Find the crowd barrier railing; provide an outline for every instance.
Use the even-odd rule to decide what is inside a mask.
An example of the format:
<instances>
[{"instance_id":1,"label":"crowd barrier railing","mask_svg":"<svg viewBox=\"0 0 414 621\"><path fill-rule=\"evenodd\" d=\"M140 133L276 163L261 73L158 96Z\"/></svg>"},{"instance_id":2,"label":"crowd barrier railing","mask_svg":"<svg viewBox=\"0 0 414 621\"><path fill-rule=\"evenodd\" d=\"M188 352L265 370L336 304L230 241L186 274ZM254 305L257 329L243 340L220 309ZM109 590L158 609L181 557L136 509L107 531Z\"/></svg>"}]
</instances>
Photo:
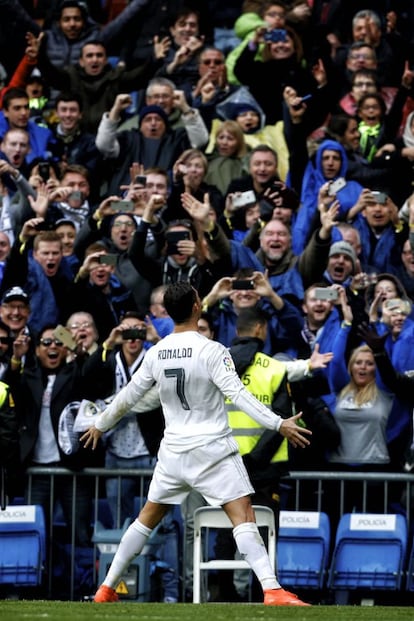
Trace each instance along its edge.
<instances>
[{"instance_id":1,"label":"crowd barrier railing","mask_svg":"<svg viewBox=\"0 0 414 621\"><path fill-rule=\"evenodd\" d=\"M339 515L344 514L344 497L347 484L351 481L361 482L363 491L362 506L359 511L365 514L369 499L369 487L372 482L378 483L383 491L379 492L383 499L383 513L387 512L391 486L398 485L401 493L401 511L405 513L407 524L411 524L412 503L414 490L414 475L409 473L360 473L317 471L293 471L283 480L282 487L288 489L289 509L296 510L306 510L323 511L323 502L324 488L333 481L338 481L339 489ZM56 560L54 556L55 542L58 528L55 509L56 491L60 477L70 475L72 479L73 500L72 507L72 527L69 533L70 549L70 563L68 599L72 600L77 598L77 587L75 574L76 536L75 527L76 497L78 482L81 477L89 477L93 482L93 495L91 503L91 530L99 518L100 501L105 497L105 478L116 477L120 480L124 477L137 477L138 496L144 497L144 492L152 474L152 469L116 469L90 468L75 472L62 468L33 467L27 470L27 493L23 502L32 504L32 485L34 477L40 475L50 477L51 489L48 514L45 519L51 526L48 535L48 555L47 566L52 569L47 572L46 598L56 599L53 589L53 567ZM302 500L305 492L312 483L314 491L314 507L303 506ZM93 553L93 575L96 583L97 577L97 546L91 542ZM184 549L182 559L187 558ZM118 514L118 522L115 527L120 527ZM186 540L183 536L183 547ZM182 567L181 576L185 573Z\"/></svg>"}]
</instances>

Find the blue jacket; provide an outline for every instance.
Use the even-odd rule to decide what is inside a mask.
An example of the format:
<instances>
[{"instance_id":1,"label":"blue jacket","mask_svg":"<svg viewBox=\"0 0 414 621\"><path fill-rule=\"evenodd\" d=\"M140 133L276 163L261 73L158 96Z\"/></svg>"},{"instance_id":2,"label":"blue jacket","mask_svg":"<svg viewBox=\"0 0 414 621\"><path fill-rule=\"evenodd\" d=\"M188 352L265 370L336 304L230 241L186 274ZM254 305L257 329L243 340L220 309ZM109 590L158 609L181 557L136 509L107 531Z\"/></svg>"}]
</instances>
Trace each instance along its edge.
<instances>
[{"instance_id":1,"label":"blue jacket","mask_svg":"<svg viewBox=\"0 0 414 621\"><path fill-rule=\"evenodd\" d=\"M299 311L295 306L284 300L284 306L280 311L276 311L272 305L265 299L261 299L257 304L268 316L268 328L266 341L262 352L268 355L273 355L279 352L294 353L294 334L300 332L302 325L302 319ZM212 310L213 320L215 330L216 340L220 342L228 348L236 337L236 326L237 316L232 303L229 299L225 299Z\"/></svg>"},{"instance_id":2,"label":"blue jacket","mask_svg":"<svg viewBox=\"0 0 414 621\"><path fill-rule=\"evenodd\" d=\"M332 352L333 350L335 340L338 333L341 329L341 318L336 307L334 307L328 316L322 328L318 332L313 348L317 343L319 346L319 353L325 353ZM321 397L327 405L332 412L334 409L336 398L334 392L329 392ZM329 379L329 374L333 361L332 361L328 367L317 372L324 376L331 386Z\"/></svg>"},{"instance_id":3,"label":"blue jacket","mask_svg":"<svg viewBox=\"0 0 414 621\"><path fill-rule=\"evenodd\" d=\"M230 240L231 258L232 268L235 272L243 268L251 268L256 271L263 272L264 270L264 266L249 247L245 246L240 242L234 240Z\"/></svg>"},{"instance_id":4,"label":"blue jacket","mask_svg":"<svg viewBox=\"0 0 414 621\"><path fill-rule=\"evenodd\" d=\"M395 342L389 334L385 344L385 348L396 371L402 373L414 370L414 321L407 319L401 332ZM387 438L389 442L406 433L410 426L412 414L412 406L396 395L393 406L388 420L387 431ZM383 324L379 324L379 333L387 331L388 327Z\"/></svg>"},{"instance_id":5,"label":"blue jacket","mask_svg":"<svg viewBox=\"0 0 414 621\"><path fill-rule=\"evenodd\" d=\"M55 139L51 130L45 127L40 126L34 121L30 119L26 128L29 135L30 146L31 150L26 157L26 162L29 163L36 159L49 159L51 156L51 146L55 143ZM10 129L7 119L2 111L0 111L0 137L2 138L6 132Z\"/></svg>"},{"instance_id":6,"label":"blue jacket","mask_svg":"<svg viewBox=\"0 0 414 621\"><path fill-rule=\"evenodd\" d=\"M28 323L30 328L37 333L45 326L59 323L62 309L58 309L52 287L40 264L35 260L30 252L28 258L28 271L27 282L24 288L30 296L30 315ZM63 256L58 271L58 276L67 279L69 285L73 279L73 275L70 267Z\"/></svg>"},{"instance_id":7,"label":"blue jacket","mask_svg":"<svg viewBox=\"0 0 414 621\"><path fill-rule=\"evenodd\" d=\"M287 270L286 272L269 276L269 281L271 284L274 291L280 296L286 296L288 299L300 302L304 299L304 290L303 281L296 264L293 268Z\"/></svg>"},{"instance_id":8,"label":"blue jacket","mask_svg":"<svg viewBox=\"0 0 414 621\"><path fill-rule=\"evenodd\" d=\"M397 238L393 227L391 224L383 231L374 248L372 242L372 236L369 225L364 217L359 213L353 224L354 228L358 230L361 238L361 251L360 258L362 269L373 268L380 273L393 272L392 266L396 266L401 264L399 242Z\"/></svg>"},{"instance_id":9,"label":"blue jacket","mask_svg":"<svg viewBox=\"0 0 414 621\"><path fill-rule=\"evenodd\" d=\"M346 177L348 162L347 155L342 145L338 142L331 140L326 140L321 143L316 153L314 165L310 160L306 167L303 179L301 197L301 206L298 212L295 223L292 230L292 247L295 254L300 254L303 250L312 231L312 223L316 215L318 207L318 194L321 186L328 181L324 176L322 170L322 157L325 150L331 150L339 152L341 156L341 167L338 174L335 178ZM348 180L346 186L337 193L336 197L340 204L339 219L343 220L346 214L352 206L356 203L363 188L358 182Z\"/></svg>"}]
</instances>

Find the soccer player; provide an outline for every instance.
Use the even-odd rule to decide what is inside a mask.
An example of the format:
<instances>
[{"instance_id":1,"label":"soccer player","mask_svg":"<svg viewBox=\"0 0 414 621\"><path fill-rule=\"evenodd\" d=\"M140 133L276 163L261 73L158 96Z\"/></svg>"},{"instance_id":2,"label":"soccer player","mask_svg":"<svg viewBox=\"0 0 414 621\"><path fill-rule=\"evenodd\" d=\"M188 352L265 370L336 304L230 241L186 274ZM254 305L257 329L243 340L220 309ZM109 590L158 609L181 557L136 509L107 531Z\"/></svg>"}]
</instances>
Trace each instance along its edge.
<instances>
[{"instance_id":1,"label":"soccer player","mask_svg":"<svg viewBox=\"0 0 414 621\"><path fill-rule=\"evenodd\" d=\"M165 419L165 430L148 493L148 500L137 518L124 534L105 580L96 593L94 601L100 603L117 601L116 587L122 574L135 556L141 552L152 531L162 518L171 504L180 504L192 488L202 494L209 504L223 507L233 525L233 534L239 551L251 566L263 588L265 605L281 605L308 606L295 595L282 588L273 572L266 549L257 527L250 497L254 492L230 428L223 395L228 396L239 409L246 412L264 427L277 430L295 446L306 447L310 431L297 425L300 414L285 420L267 408L245 389L235 370L233 360L224 346L199 334L197 323L201 313L201 302L197 292L188 282L181 281L167 286L163 304L176 325L173 332L148 351L140 368L107 408L99 416L95 424L80 438L86 445L96 449L99 438L128 412L156 382Z\"/></svg>"}]
</instances>

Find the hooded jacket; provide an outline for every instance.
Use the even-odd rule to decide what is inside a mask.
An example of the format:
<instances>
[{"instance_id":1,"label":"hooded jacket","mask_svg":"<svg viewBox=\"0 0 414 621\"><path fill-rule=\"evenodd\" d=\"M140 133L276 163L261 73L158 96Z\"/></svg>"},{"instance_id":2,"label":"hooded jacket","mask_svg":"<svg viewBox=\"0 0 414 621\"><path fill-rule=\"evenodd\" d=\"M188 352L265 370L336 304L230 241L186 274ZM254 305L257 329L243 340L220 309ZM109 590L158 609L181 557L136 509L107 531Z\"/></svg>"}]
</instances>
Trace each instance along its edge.
<instances>
[{"instance_id":1,"label":"hooded jacket","mask_svg":"<svg viewBox=\"0 0 414 621\"><path fill-rule=\"evenodd\" d=\"M322 169L322 161L323 153L327 150L332 150L338 152L341 157L341 166L337 175L328 181L333 181L341 177L345 178L347 170L347 156L344 148L339 142L332 140L324 140L317 150L314 161L309 161L306 167L303 179L301 197L301 207L298 213L292 232L292 246L295 253L300 254L303 250L307 242L314 227L312 224L316 218L319 222L318 207L318 196L321 186L329 180L325 178ZM344 220L347 212L356 203L363 188L357 181L347 181L346 186L337 192L336 197L340 204L340 210L337 219Z\"/></svg>"}]
</instances>

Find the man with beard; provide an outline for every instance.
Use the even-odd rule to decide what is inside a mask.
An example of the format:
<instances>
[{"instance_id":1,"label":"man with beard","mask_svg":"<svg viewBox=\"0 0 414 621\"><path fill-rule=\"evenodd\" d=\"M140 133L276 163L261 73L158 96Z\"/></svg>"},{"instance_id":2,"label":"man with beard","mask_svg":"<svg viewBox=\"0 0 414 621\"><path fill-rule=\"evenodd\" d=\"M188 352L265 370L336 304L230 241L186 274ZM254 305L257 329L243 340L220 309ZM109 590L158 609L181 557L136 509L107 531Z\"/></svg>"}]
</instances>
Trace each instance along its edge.
<instances>
[{"instance_id":1,"label":"man with beard","mask_svg":"<svg viewBox=\"0 0 414 621\"><path fill-rule=\"evenodd\" d=\"M299 306L304 297L304 288L321 279L326 265L331 239L331 232L335 223L335 218L337 211L336 205L326 209L320 209L321 227L313 234L304 251L298 256L294 255L292 249L292 235L289 227L280 220L269 220L262 229L259 236L260 247L256 254L257 257L267 271L272 288L280 295Z\"/></svg>"}]
</instances>

